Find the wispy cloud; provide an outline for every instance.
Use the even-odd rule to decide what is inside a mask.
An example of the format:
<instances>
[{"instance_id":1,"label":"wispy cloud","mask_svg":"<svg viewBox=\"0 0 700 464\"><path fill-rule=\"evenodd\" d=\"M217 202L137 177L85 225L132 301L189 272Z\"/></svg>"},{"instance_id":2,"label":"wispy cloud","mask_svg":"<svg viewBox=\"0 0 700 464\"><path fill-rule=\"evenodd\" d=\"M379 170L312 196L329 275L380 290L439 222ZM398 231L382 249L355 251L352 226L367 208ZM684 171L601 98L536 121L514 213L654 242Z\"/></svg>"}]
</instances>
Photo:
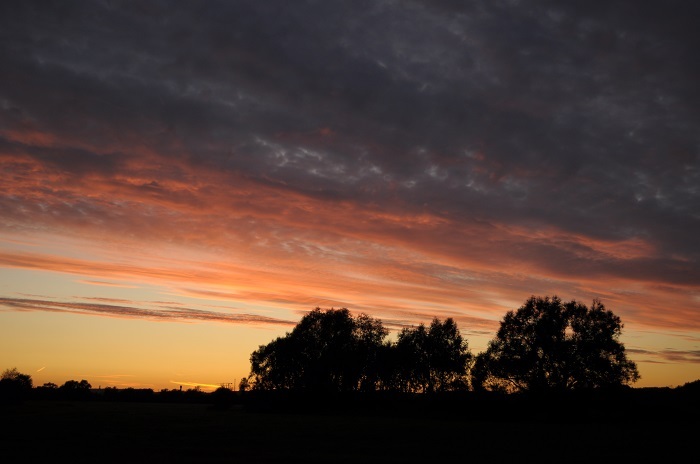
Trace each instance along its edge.
<instances>
[{"instance_id":1,"label":"wispy cloud","mask_svg":"<svg viewBox=\"0 0 700 464\"><path fill-rule=\"evenodd\" d=\"M650 363L675 364L679 363L690 364L700 364L700 350L689 350L667 349L663 349L656 351L641 349L630 348L627 351L643 360L645 362Z\"/></svg>"},{"instance_id":2,"label":"wispy cloud","mask_svg":"<svg viewBox=\"0 0 700 464\"><path fill-rule=\"evenodd\" d=\"M127 306L73 302L64 302L26 299L0 298L0 306L9 309L20 311L39 311L62 312L79 314L109 316L124 318L132 318L179 322L214 322L240 324L249 324L262 325L266 324L281 325L293 325L295 321L288 321L265 316L244 313L232 314L188 308L157 309Z\"/></svg>"},{"instance_id":3,"label":"wispy cloud","mask_svg":"<svg viewBox=\"0 0 700 464\"><path fill-rule=\"evenodd\" d=\"M80 279L76 281L83 284L99 286L113 287L124 288L139 288L135 285L131 285L102 281L88 280L84 279Z\"/></svg>"},{"instance_id":4,"label":"wispy cloud","mask_svg":"<svg viewBox=\"0 0 700 464\"><path fill-rule=\"evenodd\" d=\"M700 350L693 350L685 351L679 350L669 349L667 350L663 350L658 353L659 356L666 360L670 362L674 362L691 363L700 364Z\"/></svg>"}]
</instances>

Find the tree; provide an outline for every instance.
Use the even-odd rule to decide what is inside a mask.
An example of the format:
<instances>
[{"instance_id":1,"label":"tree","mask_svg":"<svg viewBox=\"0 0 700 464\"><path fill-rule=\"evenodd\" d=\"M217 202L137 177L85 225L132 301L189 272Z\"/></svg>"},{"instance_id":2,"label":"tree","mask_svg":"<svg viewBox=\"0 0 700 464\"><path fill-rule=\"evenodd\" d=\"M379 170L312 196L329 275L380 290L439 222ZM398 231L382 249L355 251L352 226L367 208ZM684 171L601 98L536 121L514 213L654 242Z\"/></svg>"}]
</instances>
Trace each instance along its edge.
<instances>
[{"instance_id":1,"label":"tree","mask_svg":"<svg viewBox=\"0 0 700 464\"><path fill-rule=\"evenodd\" d=\"M10 369L6 369L0 376L0 398L10 401L20 400L32 393L33 381L30 375L21 373L15 368Z\"/></svg>"},{"instance_id":2,"label":"tree","mask_svg":"<svg viewBox=\"0 0 700 464\"><path fill-rule=\"evenodd\" d=\"M363 314L354 318L346 308L323 310L317 308L305 315L292 331L266 345L262 345L251 354L251 376L253 389L264 390L272 390L276 389L338 392L342 391L373 390L379 381L379 370L377 362L383 339L388 333L380 321Z\"/></svg>"},{"instance_id":3,"label":"tree","mask_svg":"<svg viewBox=\"0 0 700 464\"><path fill-rule=\"evenodd\" d=\"M447 318L441 323L436 317L430 325L428 332L428 357L430 364L430 387L431 391L463 390L468 388L468 369L473 359L466 340L462 336L453 318Z\"/></svg>"},{"instance_id":4,"label":"tree","mask_svg":"<svg viewBox=\"0 0 700 464\"><path fill-rule=\"evenodd\" d=\"M17 368L11 368L4 371L0 377L0 381L4 384L12 384L18 388L25 390L33 389L33 381L31 376L27 374L23 374L18 371Z\"/></svg>"},{"instance_id":5,"label":"tree","mask_svg":"<svg viewBox=\"0 0 700 464\"><path fill-rule=\"evenodd\" d=\"M404 328L398 335L396 343L393 348L396 354L395 358L396 382L400 391L407 392L426 392L430 389L429 385L430 381L430 361L428 357L428 332L423 323L414 328Z\"/></svg>"},{"instance_id":6,"label":"tree","mask_svg":"<svg viewBox=\"0 0 700 464\"><path fill-rule=\"evenodd\" d=\"M401 390L416 392L430 392L466 389L468 385L468 368L472 357L466 341L462 337L456 324L452 318L447 318L443 323L435 317L428 328L421 324L415 328L405 328L399 333L395 348L397 353L398 363L398 374Z\"/></svg>"},{"instance_id":7,"label":"tree","mask_svg":"<svg viewBox=\"0 0 700 464\"><path fill-rule=\"evenodd\" d=\"M66 381L63 385L58 388L64 398L73 399L86 399L90 397L92 386L87 380L83 379L81 381L71 380Z\"/></svg>"},{"instance_id":8,"label":"tree","mask_svg":"<svg viewBox=\"0 0 700 464\"><path fill-rule=\"evenodd\" d=\"M257 390L292 389L300 387L302 383L300 379L301 375L301 366L299 360L302 354L297 352L294 341L289 333L284 337L279 337L266 345L262 345L252 353L250 358L251 366L251 376L253 388Z\"/></svg>"},{"instance_id":9,"label":"tree","mask_svg":"<svg viewBox=\"0 0 700 464\"><path fill-rule=\"evenodd\" d=\"M69 391L88 391L92 388L90 383L84 379L80 381L72 380L67 381L59 388Z\"/></svg>"},{"instance_id":10,"label":"tree","mask_svg":"<svg viewBox=\"0 0 700 464\"><path fill-rule=\"evenodd\" d=\"M509 311L502 321L496 336L489 344L486 351L478 355L472 371L472 384L475 389L499 390L508 392L529 391L573 390L621 386L637 381L640 377L635 363L627 359L624 346L619 340L623 326L619 317L606 309L600 301L594 300L590 309L574 300L564 304L557 296L540 298L532 296L515 312Z\"/></svg>"},{"instance_id":11,"label":"tree","mask_svg":"<svg viewBox=\"0 0 700 464\"><path fill-rule=\"evenodd\" d=\"M386 349L385 338L388 334L388 330L384 328L382 322L365 314L360 314L355 319L355 370L354 375L358 376L359 382L358 386L360 391L373 391L379 388L382 382L382 376L383 372L382 367L383 356Z\"/></svg>"}]
</instances>

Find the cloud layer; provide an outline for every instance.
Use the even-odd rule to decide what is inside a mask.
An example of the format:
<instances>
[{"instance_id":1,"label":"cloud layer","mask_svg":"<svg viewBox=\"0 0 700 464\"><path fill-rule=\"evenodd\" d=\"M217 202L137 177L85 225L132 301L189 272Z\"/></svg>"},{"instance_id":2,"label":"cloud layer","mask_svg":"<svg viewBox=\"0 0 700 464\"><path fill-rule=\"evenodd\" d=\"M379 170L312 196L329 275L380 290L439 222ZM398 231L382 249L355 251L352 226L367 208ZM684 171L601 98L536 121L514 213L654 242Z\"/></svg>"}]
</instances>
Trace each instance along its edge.
<instances>
[{"instance_id":1,"label":"cloud layer","mask_svg":"<svg viewBox=\"0 0 700 464\"><path fill-rule=\"evenodd\" d=\"M0 266L73 272L85 280L135 277L168 281L182 294L256 301L275 307L343 306L374 312L399 325L434 315L456 315L479 331L492 330L505 309L513 309L531 294L557 292L565 299L600 297L627 322L672 330L700 331L700 132L697 4L673 0L658 8L624 1L590 2L447 1L279 1L219 2L5 2L0 9L0 234L11 238L33 233L82 238L114 250L133 250L114 260L24 252L5 245L0 251ZM63 302L76 311L127 315L139 307ZM62 303L12 298L3 298L3 307L66 310ZM143 264L144 249L155 255L166 245L193 254ZM210 313L162 312L164 318L218 318Z\"/></svg>"}]
</instances>

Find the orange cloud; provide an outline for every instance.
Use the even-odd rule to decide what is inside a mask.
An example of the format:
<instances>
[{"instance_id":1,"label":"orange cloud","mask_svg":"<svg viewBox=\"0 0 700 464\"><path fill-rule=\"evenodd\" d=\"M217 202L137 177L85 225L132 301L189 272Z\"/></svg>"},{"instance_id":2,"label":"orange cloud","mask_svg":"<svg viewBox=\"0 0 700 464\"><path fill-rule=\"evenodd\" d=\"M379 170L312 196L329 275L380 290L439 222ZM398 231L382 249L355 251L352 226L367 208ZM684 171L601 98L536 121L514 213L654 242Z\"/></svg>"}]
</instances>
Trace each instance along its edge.
<instances>
[{"instance_id":1,"label":"orange cloud","mask_svg":"<svg viewBox=\"0 0 700 464\"><path fill-rule=\"evenodd\" d=\"M433 316L457 316L476 330L491 330L506 310L515 308L530 295L558 293L564 298L603 298L616 311L619 307L627 321L667 328L698 328L694 312L697 302L692 276L684 280L654 269L659 252L652 242L636 237L617 240L597 238L552 227L536 228L475 219L416 207L391 195L376 203L295 188L284 183L190 162L178 140L171 141L176 157L161 154L169 145L146 146L136 133L122 138L108 136L105 144L41 133L36 127L3 132L3 136L19 145L12 151L0 152L0 159L10 168L0 173L0 192L6 200L0 227L10 237L28 228L62 236L85 237L80 253L95 259L78 259L54 253L24 253L0 248L0 262L2 266L69 273L83 277L79 282L93 285L130 286L145 282L163 284L173 292L205 299L255 302L302 312L312 307L346 307L388 317L398 326L428 320ZM94 151L83 170L60 169L61 160L32 150L69 147ZM321 132L307 136L323 139L337 135ZM116 159L112 160L112 153L129 153ZM107 283L111 278L127 283ZM675 312L664 311L672 303Z\"/></svg>"}]
</instances>

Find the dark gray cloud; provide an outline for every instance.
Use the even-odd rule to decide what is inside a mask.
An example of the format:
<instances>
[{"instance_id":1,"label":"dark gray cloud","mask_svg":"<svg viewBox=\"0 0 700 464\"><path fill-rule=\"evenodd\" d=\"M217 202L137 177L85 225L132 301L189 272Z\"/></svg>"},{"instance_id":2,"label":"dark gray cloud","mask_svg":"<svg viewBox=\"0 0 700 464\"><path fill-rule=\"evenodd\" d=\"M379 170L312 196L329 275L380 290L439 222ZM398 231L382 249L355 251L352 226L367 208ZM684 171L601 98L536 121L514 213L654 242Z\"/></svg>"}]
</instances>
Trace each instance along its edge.
<instances>
[{"instance_id":1,"label":"dark gray cloud","mask_svg":"<svg viewBox=\"0 0 700 464\"><path fill-rule=\"evenodd\" d=\"M27 150L39 162L70 173L124 171L129 161L142 156L135 146L184 162L278 185L324 199L370 203L404 213L427 211L465 226L473 221L508 225L534 231L548 228L605 241L642 239L654 246L651 257L611 260L551 243L512 247L512 256L565 274L606 273L634 278L661 278L685 285L698 285L700 250L700 116L698 92L700 35L694 21L700 10L693 2L639 2L405 1L250 1L226 2L5 2L0 9L0 60L0 124L9 131L29 129L62 137L63 143L28 147L6 135L0 141L4 151ZM480 238L466 235L465 242Z\"/></svg>"}]
</instances>

